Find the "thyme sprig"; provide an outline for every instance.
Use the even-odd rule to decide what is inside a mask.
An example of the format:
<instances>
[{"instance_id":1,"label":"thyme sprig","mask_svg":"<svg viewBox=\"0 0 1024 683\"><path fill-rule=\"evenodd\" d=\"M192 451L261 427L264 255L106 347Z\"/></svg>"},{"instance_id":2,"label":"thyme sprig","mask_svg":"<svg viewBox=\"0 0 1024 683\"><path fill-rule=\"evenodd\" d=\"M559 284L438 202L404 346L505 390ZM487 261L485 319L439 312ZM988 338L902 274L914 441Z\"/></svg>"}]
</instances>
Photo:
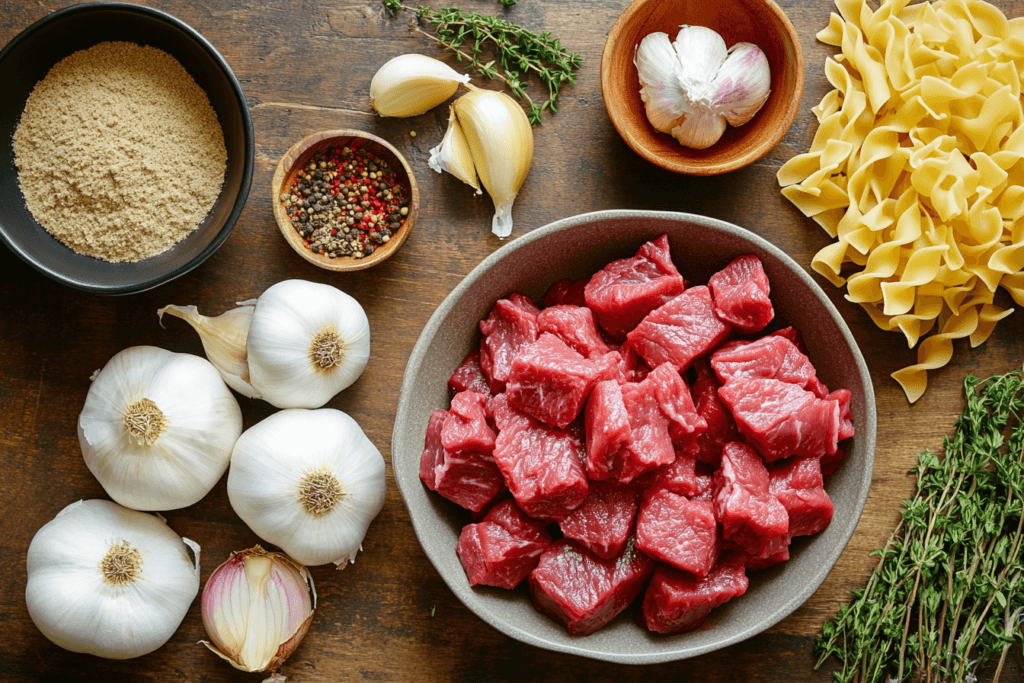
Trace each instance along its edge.
<instances>
[{"instance_id":1,"label":"thyme sprig","mask_svg":"<svg viewBox=\"0 0 1024 683\"><path fill-rule=\"evenodd\" d=\"M816 669L834 654L843 665L833 676L837 683L888 681L906 682L916 675L920 681L977 681L977 670L998 656L997 682L1010 647L1016 642L1024 649L1024 428L1024 372L1017 371L981 381L970 375L965 378L966 409L956 423L954 435L945 439L942 458L927 451L919 455L916 496L904 503L901 520L885 547L874 554L881 558L864 588L853 592L853 601L840 607L837 617L825 623L815 649L820 656Z\"/></svg>"},{"instance_id":2,"label":"thyme sprig","mask_svg":"<svg viewBox=\"0 0 1024 683\"><path fill-rule=\"evenodd\" d=\"M393 14L403 10L415 13L417 21L411 28L455 53L458 60L468 62L471 69L488 78L504 82L514 95L525 102L529 121L534 124L540 123L542 111L546 109L556 113L558 97L562 84L575 84L575 74L582 62L582 57L576 53L569 52L548 32L536 34L496 16L483 15L454 8L431 8L423 5L415 9L402 4L400 0L383 0L385 8ZM539 104L526 92L529 85L525 81L529 74L537 78L547 87L548 98ZM425 23L434 29L436 36L420 28ZM485 50L493 51L495 58L486 61Z\"/></svg>"}]
</instances>

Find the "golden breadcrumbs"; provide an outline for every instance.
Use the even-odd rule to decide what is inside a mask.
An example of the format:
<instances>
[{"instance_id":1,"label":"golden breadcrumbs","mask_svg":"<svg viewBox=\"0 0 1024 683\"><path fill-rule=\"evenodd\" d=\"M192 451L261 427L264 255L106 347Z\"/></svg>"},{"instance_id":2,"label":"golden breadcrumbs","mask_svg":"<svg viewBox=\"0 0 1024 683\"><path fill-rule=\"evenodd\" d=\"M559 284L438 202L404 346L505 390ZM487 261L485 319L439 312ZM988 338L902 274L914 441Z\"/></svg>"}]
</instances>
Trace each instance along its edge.
<instances>
[{"instance_id":1,"label":"golden breadcrumbs","mask_svg":"<svg viewBox=\"0 0 1024 683\"><path fill-rule=\"evenodd\" d=\"M227 156L222 131L207 96L175 59L159 49L122 42L105 42L73 54L56 64L30 94L13 139L20 184L28 207L37 221L59 240L78 253L112 261L135 261L159 254L192 232L209 212L223 185Z\"/></svg>"}]
</instances>

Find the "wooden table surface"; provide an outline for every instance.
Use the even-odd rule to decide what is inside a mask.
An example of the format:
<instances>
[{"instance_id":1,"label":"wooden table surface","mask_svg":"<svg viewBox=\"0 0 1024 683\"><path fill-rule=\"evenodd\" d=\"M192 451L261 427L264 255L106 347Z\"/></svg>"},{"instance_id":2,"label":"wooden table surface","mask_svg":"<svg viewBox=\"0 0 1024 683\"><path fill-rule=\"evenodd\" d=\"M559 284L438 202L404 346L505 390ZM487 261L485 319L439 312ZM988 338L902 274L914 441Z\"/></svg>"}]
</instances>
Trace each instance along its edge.
<instances>
[{"instance_id":1,"label":"wooden table surface","mask_svg":"<svg viewBox=\"0 0 1024 683\"><path fill-rule=\"evenodd\" d=\"M476 197L455 178L432 173L425 162L447 126L447 106L412 119L382 119L372 114L368 96L371 77L384 60L411 51L448 59L427 40L408 31L408 17L388 18L376 2L360 0L157 0L151 4L196 27L223 53L240 80L251 109L256 137L256 167L249 201L231 237L213 257L190 274L153 291L122 298L99 298L58 286L0 249L0 442L5 472L0 481L0 517L5 538L0 548L1 680L252 681L195 643L204 636L198 599L169 643L150 656L121 662L65 652L44 639L28 617L24 600L26 550L35 532L73 500L107 497L82 460L75 427L94 370L127 346L148 344L202 355L198 337L180 320L159 326L155 310L166 303L195 304L216 314L286 278L332 283L360 300L369 315L373 337L372 360L360 381L327 404L352 414L389 461L391 434L405 364L421 329L437 305L476 264L503 244L488 232L493 207L487 195ZM1001 323L988 343L974 351L958 341L953 362L929 376L930 391L912 407L888 374L916 359L899 336L876 329L864 312L821 278L815 276L845 317L872 370L880 422L872 490L856 533L829 578L806 604L765 634L695 660L634 669L534 649L496 632L461 605L428 562L415 537L389 466L387 504L371 527L357 562L342 573L329 566L312 569L321 602L306 641L283 668L294 681L372 680L397 681L599 680L826 681L830 675L813 671L812 640L850 590L862 586L874 562L867 554L884 544L913 485L906 473L923 448L938 449L961 409L963 375L1002 373L1021 366L1024 313ZM557 112L535 129L535 159L514 211L516 236L560 218L594 210L629 208L685 211L725 219L766 237L805 266L829 238L781 196L774 177L779 165L809 146L816 126L810 109L829 88L821 67L833 49L814 41L833 9L829 0L784 0L781 4L799 33L806 59L806 86L800 112L783 142L756 164L723 177L695 178L666 173L637 157L617 135L603 107L598 71L604 38L628 0L522 0L507 16L531 29L551 31L584 57L576 86L564 87ZM335 275L306 263L285 244L272 218L270 182L276 162L288 147L311 132L336 128L362 128L393 142L414 167L423 197L419 222L405 246L392 259L368 271ZM172 529L202 544L202 580L233 551L252 546L259 539L231 512L223 479L207 497L191 508L165 514ZM1 0L0 45L57 6L46 0ZM267 403L241 398L246 428L274 412ZM1024 665L1016 649L1001 680L1021 681ZM462 7L486 13L502 12L496 0L463 0ZM996 0L1008 17L1024 14L1024 0Z\"/></svg>"}]
</instances>

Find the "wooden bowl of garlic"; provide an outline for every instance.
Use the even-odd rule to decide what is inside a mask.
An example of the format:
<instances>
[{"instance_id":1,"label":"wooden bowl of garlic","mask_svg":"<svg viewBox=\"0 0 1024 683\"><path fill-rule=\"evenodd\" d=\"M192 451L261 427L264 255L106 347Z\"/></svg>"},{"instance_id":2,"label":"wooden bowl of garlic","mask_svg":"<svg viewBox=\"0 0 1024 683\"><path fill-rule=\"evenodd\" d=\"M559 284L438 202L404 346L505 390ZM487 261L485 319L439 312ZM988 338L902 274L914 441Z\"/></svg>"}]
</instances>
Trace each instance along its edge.
<instances>
[{"instance_id":1,"label":"wooden bowl of garlic","mask_svg":"<svg viewBox=\"0 0 1024 683\"><path fill-rule=\"evenodd\" d=\"M296 143L280 158L272 182L274 214L281 233L292 248L307 261L327 270L352 271L368 268L387 259L401 247L416 223L419 204L419 192L413 172L402 154L385 140L365 132L353 130L331 130L313 134Z\"/></svg>"},{"instance_id":2,"label":"wooden bowl of garlic","mask_svg":"<svg viewBox=\"0 0 1024 683\"><path fill-rule=\"evenodd\" d=\"M603 99L611 120L626 143L646 160L673 172L692 175L715 175L733 171L762 157L780 141L793 122L799 107L804 84L804 59L796 32L782 10L772 0L634 0L618 19L608 35L602 58L601 75ZM769 78L767 98L749 121L740 125L727 125L719 110L717 102L709 102L708 122L696 120L693 114L686 115L688 121L676 116L681 109L694 110L689 101L675 102L683 96L666 86L660 93L661 102L645 102L641 94L642 85L635 61L640 42L658 32L667 34L666 47L649 55L656 69L675 66L664 62L675 56L674 48L685 48L676 38L683 27L705 27L719 34L729 49L746 42L757 46L767 60ZM753 69L735 69L736 81L746 78L752 90L762 86L764 78ZM677 55L683 65L701 60L708 50L691 40L688 54ZM650 116L665 119L659 127L667 131L675 127L675 135L657 130ZM701 93L699 82L691 88L694 100L709 99ZM677 137L694 146L709 145L702 149L682 145Z\"/></svg>"}]
</instances>

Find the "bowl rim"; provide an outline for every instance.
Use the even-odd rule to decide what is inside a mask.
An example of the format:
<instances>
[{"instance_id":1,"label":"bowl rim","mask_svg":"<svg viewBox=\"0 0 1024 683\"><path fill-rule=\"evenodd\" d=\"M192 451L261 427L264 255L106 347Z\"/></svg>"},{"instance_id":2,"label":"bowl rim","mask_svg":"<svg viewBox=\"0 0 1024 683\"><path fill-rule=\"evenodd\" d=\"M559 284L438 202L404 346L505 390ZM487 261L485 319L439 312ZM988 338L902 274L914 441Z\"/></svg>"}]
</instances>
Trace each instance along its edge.
<instances>
[{"instance_id":1,"label":"bowl rim","mask_svg":"<svg viewBox=\"0 0 1024 683\"><path fill-rule=\"evenodd\" d=\"M354 129L330 129L308 134L291 146L278 160L271 182L271 199L275 221L286 242L306 261L325 270L336 272L349 272L367 269L387 260L402 247L418 220L420 199L417 181L408 160L396 147L386 140L370 132ZM329 260L311 252L308 248L300 247L301 238L294 237L297 233L290 219L282 208L278 199L286 181L299 158L315 145L326 140L333 140L342 137L360 138L381 146L393 154L400 164L408 179L410 188L409 213L396 236L387 243L387 247L381 247L363 259L346 258L352 261ZM285 168L285 159L291 159L290 167Z\"/></svg>"},{"instance_id":2,"label":"bowl rim","mask_svg":"<svg viewBox=\"0 0 1024 683\"><path fill-rule=\"evenodd\" d=\"M21 31L0 50L0 64L13 49L51 23L67 16L101 10L117 10L148 16L172 25L190 37L216 62L226 75L242 112L244 147L243 173L238 195L231 211L218 233L208 245L184 264L163 274L132 283L102 286L82 282L69 278L65 274L30 256L4 230L0 230L0 240L9 250L34 269L61 284L83 292L104 295L126 295L150 290L186 274L200 265L222 246L230 235L245 206L251 187L255 161L255 146L254 131L248 103L237 77L221 53L197 30L171 14L151 7L124 2L87 2L73 5L54 11L39 19Z\"/></svg>"},{"instance_id":3,"label":"bowl rim","mask_svg":"<svg viewBox=\"0 0 1024 683\"><path fill-rule=\"evenodd\" d=\"M805 63L798 33L781 7L772 0L757 0L764 4L768 11L779 19L786 35L793 45L796 62L794 66L795 84L794 94L790 97L784 124L775 135L765 137L751 148L743 157L730 162L701 163L669 161L641 146L623 129L620 116L613 115L619 108L614 97L608 91L612 57L622 31L625 26L646 2L652 1L661 2L665 0L633 0L620 15L609 31L602 53L600 81L603 101L610 120L621 138L638 155L659 167L675 173L700 176L718 175L733 171L753 163L764 156L781 141L792 126L800 107L805 81Z\"/></svg>"},{"instance_id":4,"label":"bowl rim","mask_svg":"<svg viewBox=\"0 0 1024 683\"><path fill-rule=\"evenodd\" d=\"M864 394L867 416L866 423L857 433L865 439L868 462L859 482L857 514L844 521L847 526L839 543L819 575L762 618L732 637L715 644L651 653L619 652L598 652L586 649L585 639L574 640L572 646L550 641L516 627L489 611L482 613L462 598L463 588L451 585L425 541L430 531L426 522L414 515L401 478L395 473L395 479L418 541L433 566L458 599L478 617L499 631L522 642L548 650L628 665L652 664L691 658L741 642L773 626L801 606L823 583L849 543L862 515L871 484L876 443L877 415L871 375L857 343L841 315L821 288L800 265L779 248L760 236L729 222L705 216L680 212L636 210L605 210L581 214L555 221L519 237L492 253L474 268L437 307L420 334L406 365L392 437L391 449L392 471L396 470L394 461L399 439L399 426L409 421L415 382L412 369L422 364L431 341L454 302L493 266L514 252L541 238L585 223L615 219L662 219L679 220L740 235L787 265L810 290L837 325L844 340L853 353Z\"/></svg>"}]
</instances>

